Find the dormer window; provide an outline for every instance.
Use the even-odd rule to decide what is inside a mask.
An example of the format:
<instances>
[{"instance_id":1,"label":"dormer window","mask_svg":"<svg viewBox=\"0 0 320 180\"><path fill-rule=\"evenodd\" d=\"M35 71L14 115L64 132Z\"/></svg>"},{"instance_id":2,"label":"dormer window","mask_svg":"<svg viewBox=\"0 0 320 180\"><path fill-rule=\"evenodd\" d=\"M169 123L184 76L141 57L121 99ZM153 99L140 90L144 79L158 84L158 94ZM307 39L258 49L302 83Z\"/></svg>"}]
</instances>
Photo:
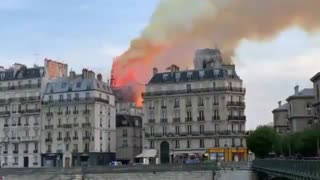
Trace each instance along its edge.
<instances>
[{"instance_id":1,"label":"dormer window","mask_svg":"<svg viewBox=\"0 0 320 180\"><path fill-rule=\"evenodd\" d=\"M65 88L67 84L64 82L63 82L61 86L63 88Z\"/></svg>"},{"instance_id":2,"label":"dormer window","mask_svg":"<svg viewBox=\"0 0 320 180\"><path fill-rule=\"evenodd\" d=\"M192 72L188 72L187 75L188 80L191 80L192 78Z\"/></svg>"},{"instance_id":3,"label":"dormer window","mask_svg":"<svg viewBox=\"0 0 320 180\"><path fill-rule=\"evenodd\" d=\"M180 73L176 73L175 76L177 83L180 79L181 74Z\"/></svg>"},{"instance_id":4,"label":"dormer window","mask_svg":"<svg viewBox=\"0 0 320 180\"><path fill-rule=\"evenodd\" d=\"M204 75L204 71L199 71L199 75L200 79L203 79Z\"/></svg>"},{"instance_id":5,"label":"dormer window","mask_svg":"<svg viewBox=\"0 0 320 180\"><path fill-rule=\"evenodd\" d=\"M214 71L214 75L215 77L219 77L220 72L221 71L217 69L215 70Z\"/></svg>"},{"instance_id":6,"label":"dormer window","mask_svg":"<svg viewBox=\"0 0 320 180\"><path fill-rule=\"evenodd\" d=\"M168 78L168 74L163 74L163 79L165 82Z\"/></svg>"},{"instance_id":7,"label":"dormer window","mask_svg":"<svg viewBox=\"0 0 320 180\"><path fill-rule=\"evenodd\" d=\"M81 87L81 82L77 82L76 87L79 88Z\"/></svg>"}]
</instances>

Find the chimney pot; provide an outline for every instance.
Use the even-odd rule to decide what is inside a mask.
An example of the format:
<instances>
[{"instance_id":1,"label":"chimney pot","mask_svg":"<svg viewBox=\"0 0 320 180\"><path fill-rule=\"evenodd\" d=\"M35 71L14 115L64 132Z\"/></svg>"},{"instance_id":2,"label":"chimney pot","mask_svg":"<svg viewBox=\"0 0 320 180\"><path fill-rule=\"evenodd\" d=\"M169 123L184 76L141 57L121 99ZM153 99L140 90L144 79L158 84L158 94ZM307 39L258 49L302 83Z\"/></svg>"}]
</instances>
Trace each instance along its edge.
<instances>
[{"instance_id":1,"label":"chimney pot","mask_svg":"<svg viewBox=\"0 0 320 180\"><path fill-rule=\"evenodd\" d=\"M69 77L72 79L75 78L75 72L74 71L70 71L69 73Z\"/></svg>"},{"instance_id":2,"label":"chimney pot","mask_svg":"<svg viewBox=\"0 0 320 180\"><path fill-rule=\"evenodd\" d=\"M102 81L102 75L100 73L97 75L97 79L100 81Z\"/></svg>"},{"instance_id":3,"label":"chimney pot","mask_svg":"<svg viewBox=\"0 0 320 180\"><path fill-rule=\"evenodd\" d=\"M299 85L297 85L294 87L294 91L295 95L298 95L299 91Z\"/></svg>"},{"instance_id":4,"label":"chimney pot","mask_svg":"<svg viewBox=\"0 0 320 180\"><path fill-rule=\"evenodd\" d=\"M280 108L282 104L282 101L279 101L278 104Z\"/></svg>"},{"instance_id":5,"label":"chimney pot","mask_svg":"<svg viewBox=\"0 0 320 180\"><path fill-rule=\"evenodd\" d=\"M158 72L158 70L155 66L153 69L153 75L157 74Z\"/></svg>"}]
</instances>

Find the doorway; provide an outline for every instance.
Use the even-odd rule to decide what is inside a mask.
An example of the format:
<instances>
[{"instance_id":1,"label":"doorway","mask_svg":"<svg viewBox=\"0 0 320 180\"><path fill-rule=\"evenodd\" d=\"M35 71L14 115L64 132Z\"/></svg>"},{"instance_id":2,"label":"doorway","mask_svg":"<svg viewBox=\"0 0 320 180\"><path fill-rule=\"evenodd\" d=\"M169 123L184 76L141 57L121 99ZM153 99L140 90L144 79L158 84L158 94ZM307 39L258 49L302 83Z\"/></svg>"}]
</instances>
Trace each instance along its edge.
<instances>
[{"instance_id":1,"label":"doorway","mask_svg":"<svg viewBox=\"0 0 320 180\"><path fill-rule=\"evenodd\" d=\"M28 157L24 157L24 167L28 167L29 165L29 158Z\"/></svg>"},{"instance_id":2,"label":"doorway","mask_svg":"<svg viewBox=\"0 0 320 180\"><path fill-rule=\"evenodd\" d=\"M161 164L165 164L170 162L169 147L169 143L167 141L163 141L160 145L160 158Z\"/></svg>"},{"instance_id":3,"label":"doorway","mask_svg":"<svg viewBox=\"0 0 320 180\"><path fill-rule=\"evenodd\" d=\"M70 166L70 159L71 158L67 157L65 159L65 168L69 168Z\"/></svg>"}]
</instances>

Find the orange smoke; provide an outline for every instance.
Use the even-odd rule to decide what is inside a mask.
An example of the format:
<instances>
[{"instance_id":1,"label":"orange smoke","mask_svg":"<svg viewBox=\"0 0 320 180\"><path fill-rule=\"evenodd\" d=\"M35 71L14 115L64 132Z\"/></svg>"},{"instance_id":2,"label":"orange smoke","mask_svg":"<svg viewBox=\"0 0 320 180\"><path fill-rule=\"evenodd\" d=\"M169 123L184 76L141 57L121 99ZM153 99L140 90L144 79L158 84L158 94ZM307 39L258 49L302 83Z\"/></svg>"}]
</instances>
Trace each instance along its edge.
<instances>
[{"instance_id":1,"label":"orange smoke","mask_svg":"<svg viewBox=\"0 0 320 180\"><path fill-rule=\"evenodd\" d=\"M224 58L224 63L231 63L236 49L242 40L250 40L263 41L271 39L287 28L293 26L299 26L306 31L310 32L318 30L320 26L320 0L309 0L305 1L301 0L200 0L181 0L161 0L156 10L152 16L149 24L142 32L140 37L132 41L129 49L116 59L113 68L114 85L117 87L122 86L127 86L132 87L137 104L141 106L142 100L140 95L144 88L144 83L149 82L153 66L162 69L174 64L180 66L180 69L184 69L192 64L193 55L195 49L213 47L217 44L222 51Z\"/></svg>"}]
</instances>

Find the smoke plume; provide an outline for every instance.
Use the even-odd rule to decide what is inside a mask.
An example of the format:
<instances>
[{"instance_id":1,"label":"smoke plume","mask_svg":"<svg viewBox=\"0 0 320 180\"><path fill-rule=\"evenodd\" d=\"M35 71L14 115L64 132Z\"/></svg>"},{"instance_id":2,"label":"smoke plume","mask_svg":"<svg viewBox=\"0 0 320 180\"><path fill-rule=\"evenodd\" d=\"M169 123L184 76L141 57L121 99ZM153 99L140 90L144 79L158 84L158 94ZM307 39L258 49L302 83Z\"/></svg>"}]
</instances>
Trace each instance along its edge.
<instances>
[{"instance_id":1,"label":"smoke plume","mask_svg":"<svg viewBox=\"0 0 320 180\"><path fill-rule=\"evenodd\" d=\"M292 26L298 26L308 32L313 32L318 30L320 26L320 0L160 0L158 7L152 16L149 24L142 32L139 38L132 40L129 49L116 59L113 68L113 73L116 86L128 85L135 87L137 93L141 92L144 87L136 84L145 83L150 79L151 73L153 67L164 68L168 67L171 63L177 64L182 69L192 66L192 61L195 49L219 46L224 56L224 63L232 63L232 59L235 55L235 51L241 41L245 39L247 40L264 41L271 39L284 30Z\"/></svg>"}]
</instances>

